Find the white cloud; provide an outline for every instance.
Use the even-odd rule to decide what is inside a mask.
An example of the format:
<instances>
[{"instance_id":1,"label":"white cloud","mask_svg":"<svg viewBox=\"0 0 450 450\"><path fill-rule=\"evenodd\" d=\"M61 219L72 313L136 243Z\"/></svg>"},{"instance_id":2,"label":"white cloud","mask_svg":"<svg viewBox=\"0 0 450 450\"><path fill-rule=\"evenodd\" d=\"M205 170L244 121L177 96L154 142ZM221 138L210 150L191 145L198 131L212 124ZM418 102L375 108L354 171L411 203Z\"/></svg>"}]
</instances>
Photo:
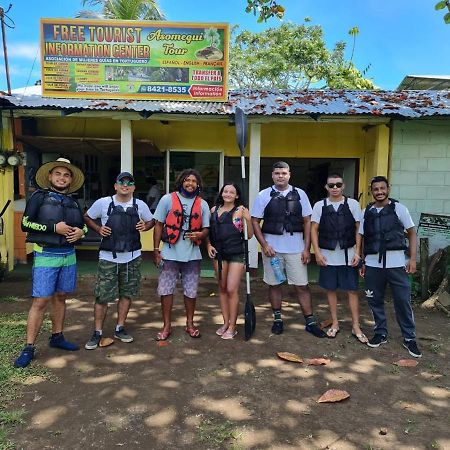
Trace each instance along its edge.
<instances>
[{"instance_id":1,"label":"white cloud","mask_svg":"<svg viewBox=\"0 0 450 450\"><path fill-rule=\"evenodd\" d=\"M36 64L33 69L31 68L32 64L28 63L30 64L18 65L13 64L9 66L9 71L11 86L13 89L16 88L23 87L27 85L33 85L35 81L41 78L40 65L36 66ZM0 90L6 90L6 81L5 68L3 64L0 64Z\"/></svg>"},{"instance_id":2,"label":"white cloud","mask_svg":"<svg viewBox=\"0 0 450 450\"><path fill-rule=\"evenodd\" d=\"M8 50L8 58L21 58L34 60L35 58L39 58L40 53L40 49L38 43L32 42L34 43L17 43L9 46L7 52ZM3 56L3 51L1 53Z\"/></svg>"},{"instance_id":3,"label":"white cloud","mask_svg":"<svg viewBox=\"0 0 450 450\"><path fill-rule=\"evenodd\" d=\"M11 77L14 76L20 76L22 77L30 75L31 67L20 66L12 64L13 65L9 65L9 73ZM2 64L0 64L0 72L3 74L5 71L5 66ZM32 75L39 74L39 70L34 69L32 73Z\"/></svg>"}]
</instances>

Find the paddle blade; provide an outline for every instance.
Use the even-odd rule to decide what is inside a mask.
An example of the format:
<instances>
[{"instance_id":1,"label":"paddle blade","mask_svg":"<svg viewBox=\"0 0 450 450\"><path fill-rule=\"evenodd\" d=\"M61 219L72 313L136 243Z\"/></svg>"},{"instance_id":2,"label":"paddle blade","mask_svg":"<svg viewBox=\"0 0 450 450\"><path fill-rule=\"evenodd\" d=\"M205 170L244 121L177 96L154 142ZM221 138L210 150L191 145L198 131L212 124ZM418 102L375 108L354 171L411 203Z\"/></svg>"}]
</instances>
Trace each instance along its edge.
<instances>
[{"instance_id":1,"label":"paddle blade","mask_svg":"<svg viewBox=\"0 0 450 450\"><path fill-rule=\"evenodd\" d=\"M235 110L235 117L236 135L237 141L241 154L241 156L244 155L245 145L246 147L248 137L247 122L247 118L245 114L241 108L237 107Z\"/></svg>"},{"instance_id":2,"label":"paddle blade","mask_svg":"<svg viewBox=\"0 0 450 450\"><path fill-rule=\"evenodd\" d=\"M248 295L246 300L244 313L245 321L244 327L245 331L245 341L249 340L253 334L255 330L256 322L256 314L254 305L249 296Z\"/></svg>"}]
</instances>

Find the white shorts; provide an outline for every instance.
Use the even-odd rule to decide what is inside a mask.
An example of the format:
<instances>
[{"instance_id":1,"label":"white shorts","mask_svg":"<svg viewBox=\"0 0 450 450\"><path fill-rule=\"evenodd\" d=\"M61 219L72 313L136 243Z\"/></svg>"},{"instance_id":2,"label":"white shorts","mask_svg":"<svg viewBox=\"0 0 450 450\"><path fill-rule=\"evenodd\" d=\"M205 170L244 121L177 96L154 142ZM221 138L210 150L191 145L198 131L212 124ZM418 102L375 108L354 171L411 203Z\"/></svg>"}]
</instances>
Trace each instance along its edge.
<instances>
[{"instance_id":1,"label":"white shorts","mask_svg":"<svg viewBox=\"0 0 450 450\"><path fill-rule=\"evenodd\" d=\"M282 269L285 273L289 285L303 286L308 285L307 265L303 264L301 260L301 253L277 253L276 254L280 260L280 264ZM281 284L277 281L270 263L270 257L268 257L262 252L262 256L264 271L263 281L267 284L272 286Z\"/></svg>"}]
</instances>

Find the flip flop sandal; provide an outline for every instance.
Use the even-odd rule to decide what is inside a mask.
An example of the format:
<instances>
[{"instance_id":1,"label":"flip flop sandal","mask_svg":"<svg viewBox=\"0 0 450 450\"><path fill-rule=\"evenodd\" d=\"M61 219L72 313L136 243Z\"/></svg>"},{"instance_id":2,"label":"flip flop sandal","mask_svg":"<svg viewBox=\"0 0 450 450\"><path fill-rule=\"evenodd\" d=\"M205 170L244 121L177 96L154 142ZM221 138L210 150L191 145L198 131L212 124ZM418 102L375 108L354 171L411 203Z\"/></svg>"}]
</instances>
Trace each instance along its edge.
<instances>
[{"instance_id":1,"label":"flip flop sandal","mask_svg":"<svg viewBox=\"0 0 450 450\"><path fill-rule=\"evenodd\" d=\"M221 337L221 339L227 340L234 339L234 338L237 334L238 333L236 329L234 332L231 332L227 330Z\"/></svg>"},{"instance_id":2,"label":"flip flop sandal","mask_svg":"<svg viewBox=\"0 0 450 450\"><path fill-rule=\"evenodd\" d=\"M326 333L328 338L335 339L340 330L341 329L329 328Z\"/></svg>"},{"instance_id":3,"label":"flip flop sandal","mask_svg":"<svg viewBox=\"0 0 450 450\"><path fill-rule=\"evenodd\" d=\"M224 324L225 325L223 325L219 328L215 331L216 335L221 336L227 331L228 327L228 326Z\"/></svg>"},{"instance_id":4,"label":"flip flop sandal","mask_svg":"<svg viewBox=\"0 0 450 450\"><path fill-rule=\"evenodd\" d=\"M158 332L156 338L157 341L164 341L168 339L171 334L171 330L167 331L161 330L163 331Z\"/></svg>"},{"instance_id":5,"label":"flip flop sandal","mask_svg":"<svg viewBox=\"0 0 450 450\"><path fill-rule=\"evenodd\" d=\"M186 326L185 332L188 333L191 338L200 338L201 336L200 332L198 328L192 325L193 326Z\"/></svg>"},{"instance_id":6,"label":"flip flop sandal","mask_svg":"<svg viewBox=\"0 0 450 450\"><path fill-rule=\"evenodd\" d=\"M364 333L361 333L357 334L353 332L352 331L352 336L360 342L360 343L367 344L368 340Z\"/></svg>"}]
</instances>

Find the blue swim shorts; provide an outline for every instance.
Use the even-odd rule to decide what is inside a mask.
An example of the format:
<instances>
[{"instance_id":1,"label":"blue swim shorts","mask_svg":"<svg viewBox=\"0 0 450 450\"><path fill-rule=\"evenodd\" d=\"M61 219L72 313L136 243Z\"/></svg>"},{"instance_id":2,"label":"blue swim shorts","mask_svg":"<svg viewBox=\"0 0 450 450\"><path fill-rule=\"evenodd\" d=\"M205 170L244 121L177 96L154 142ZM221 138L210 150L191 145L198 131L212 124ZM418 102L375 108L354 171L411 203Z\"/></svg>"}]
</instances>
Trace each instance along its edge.
<instances>
[{"instance_id":1,"label":"blue swim shorts","mask_svg":"<svg viewBox=\"0 0 450 450\"><path fill-rule=\"evenodd\" d=\"M59 253L52 251L43 250L34 252L34 262L32 272L32 296L38 298L43 298L50 297L56 293L69 293L74 292L76 287L77 271L75 250L71 248L66 251Z\"/></svg>"}]
</instances>

